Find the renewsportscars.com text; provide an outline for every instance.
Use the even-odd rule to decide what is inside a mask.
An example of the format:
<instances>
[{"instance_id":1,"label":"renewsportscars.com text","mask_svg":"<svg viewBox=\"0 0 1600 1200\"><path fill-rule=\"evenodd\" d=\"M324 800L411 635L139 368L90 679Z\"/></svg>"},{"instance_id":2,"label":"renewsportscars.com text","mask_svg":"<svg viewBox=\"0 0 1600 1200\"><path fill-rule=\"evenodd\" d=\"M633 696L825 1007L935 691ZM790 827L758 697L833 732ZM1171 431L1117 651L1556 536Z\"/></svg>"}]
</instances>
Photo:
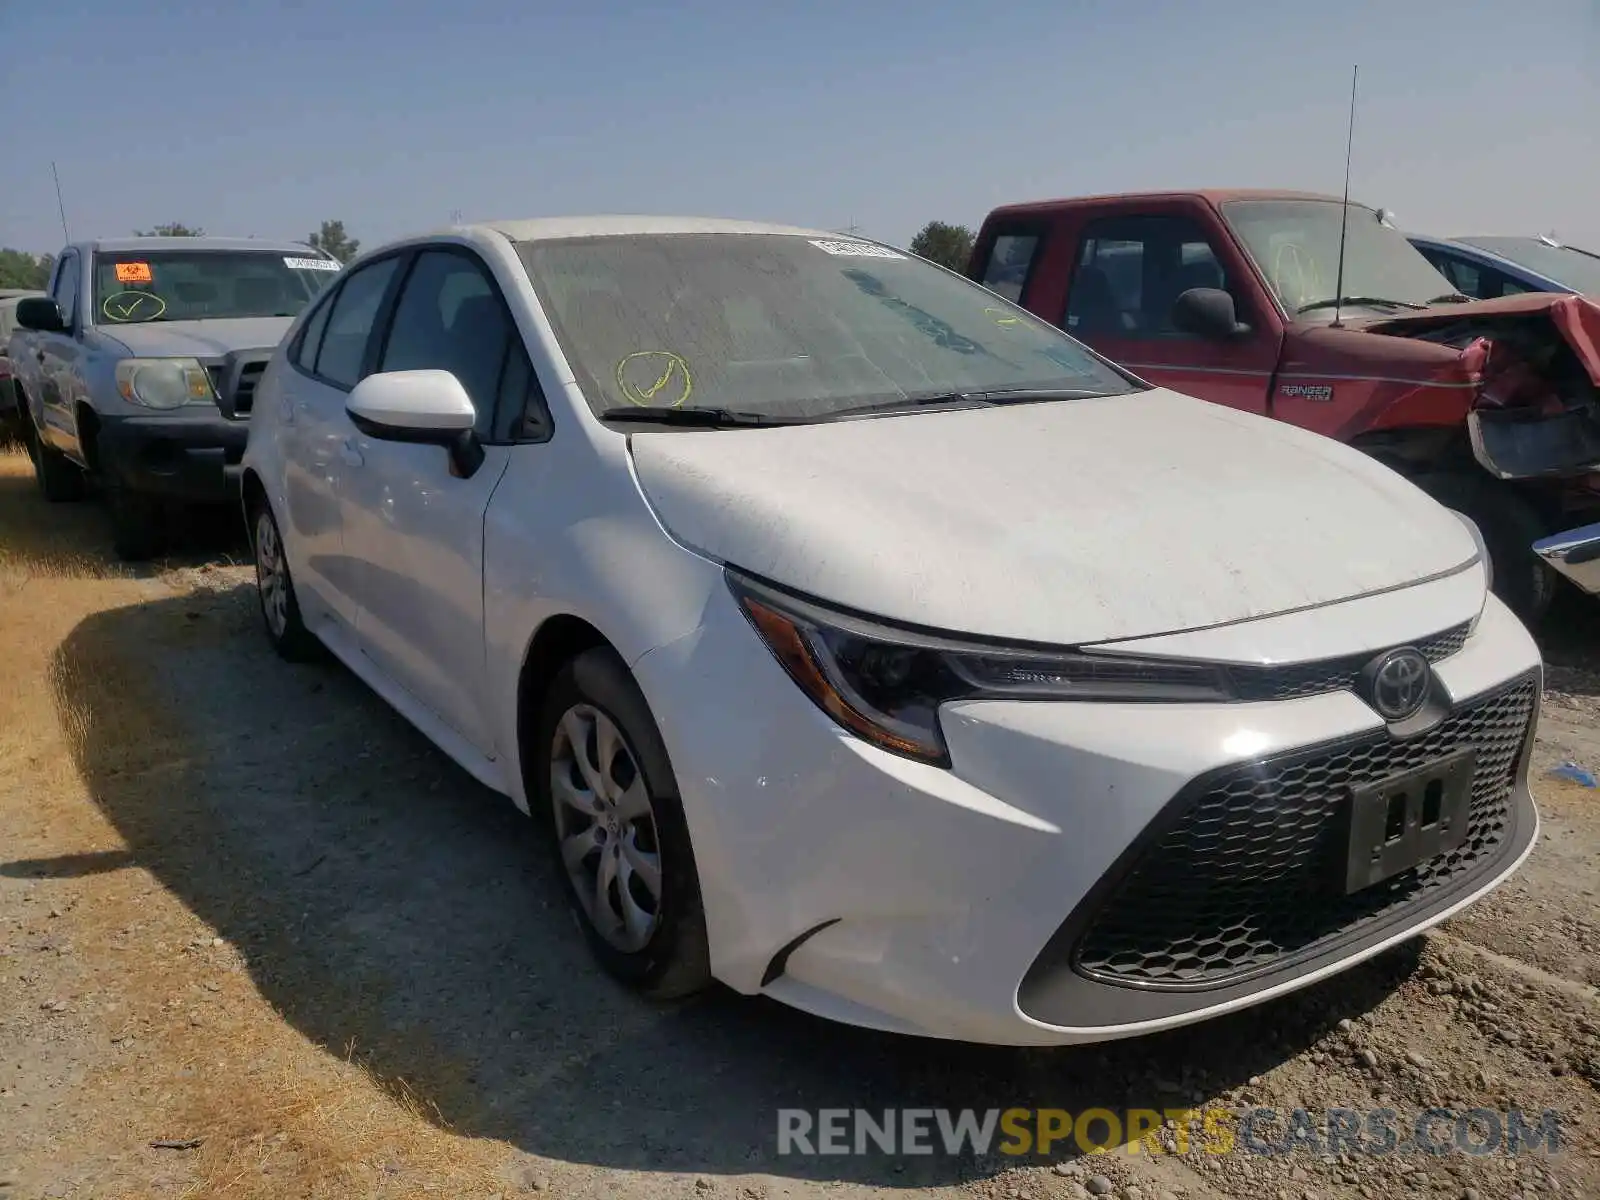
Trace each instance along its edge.
<instances>
[{"instance_id":1,"label":"renewsportscars.com text","mask_svg":"<svg viewBox=\"0 0 1600 1200\"><path fill-rule=\"evenodd\" d=\"M1387 1108L1362 1109L1331 1107L1319 1115L1301 1108L1286 1110L1258 1107L1239 1111L1219 1109L1086 1109L1076 1113L1061 1109L780 1109L777 1115L777 1152L781 1155L831 1156L877 1154L897 1155L1038 1156L1111 1152L1162 1154L1350 1154L1513 1155L1531 1152L1560 1153L1564 1142L1559 1114L1549 1109L1534 1115L1519 1110L1429 1108L1408 1116Z\"/></svg>"}]
</instances>

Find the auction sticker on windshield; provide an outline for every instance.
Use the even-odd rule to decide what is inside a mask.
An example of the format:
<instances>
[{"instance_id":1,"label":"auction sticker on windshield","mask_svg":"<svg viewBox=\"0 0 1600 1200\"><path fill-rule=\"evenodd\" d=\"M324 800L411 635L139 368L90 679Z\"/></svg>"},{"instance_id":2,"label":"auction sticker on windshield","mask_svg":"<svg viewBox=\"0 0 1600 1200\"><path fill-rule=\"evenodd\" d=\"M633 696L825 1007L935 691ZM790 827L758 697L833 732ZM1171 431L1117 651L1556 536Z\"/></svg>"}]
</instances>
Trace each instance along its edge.
<instances>
[{"instance_id":1,"label":"auction sticker on windshield","mask_svg":"<svg viewBox=\"0 0 1600 1200\"><path fill-rule=\"evenodd\" d=\"M153 283L153 275L150 265L145 262L120 262L115 264L115 273L118 283Z\"/></svg>"},{"instance_id":2,"label":"auction sticker on windshield","mask_svg":"<svg viewBox=\"0 0 1600 1200\"><path fill-rule=\"evenodd\" d=\"M300 270L339 271L341 265L336 261L318 258L285 257L283 261L287 268Z\"/></svg>"},{"instance_id":3,"label":"auction sticker on windshield","mask_svg":"<svg viewBox=\"0 0 1600 1200\"><path fill-rule=\"evenodd\" d=\"M848 241L808 239L811 245L837 256L847 256L897 259L905 259L904 255L887 248L867 243Z\"/></svg>"}]
</instances>

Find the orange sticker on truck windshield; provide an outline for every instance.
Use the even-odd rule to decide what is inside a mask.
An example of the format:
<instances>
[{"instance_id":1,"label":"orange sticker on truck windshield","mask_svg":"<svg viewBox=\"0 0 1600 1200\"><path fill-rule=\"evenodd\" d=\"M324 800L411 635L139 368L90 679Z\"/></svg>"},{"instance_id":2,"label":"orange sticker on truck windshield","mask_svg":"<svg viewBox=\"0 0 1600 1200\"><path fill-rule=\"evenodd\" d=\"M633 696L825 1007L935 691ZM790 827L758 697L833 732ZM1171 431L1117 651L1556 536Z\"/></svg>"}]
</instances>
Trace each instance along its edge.
<instances>
[{"instance_id":1,"label":"orange sticker on truck windshield","mask_svg":"<svg viewBox=\"0 0 1600 1200\"><path fill-rule=\"evenodd\" d=\"M144 262L115 263L116 280L120 283L153 283L153 275L149 264Z\"/></svg>"}]
</instances>

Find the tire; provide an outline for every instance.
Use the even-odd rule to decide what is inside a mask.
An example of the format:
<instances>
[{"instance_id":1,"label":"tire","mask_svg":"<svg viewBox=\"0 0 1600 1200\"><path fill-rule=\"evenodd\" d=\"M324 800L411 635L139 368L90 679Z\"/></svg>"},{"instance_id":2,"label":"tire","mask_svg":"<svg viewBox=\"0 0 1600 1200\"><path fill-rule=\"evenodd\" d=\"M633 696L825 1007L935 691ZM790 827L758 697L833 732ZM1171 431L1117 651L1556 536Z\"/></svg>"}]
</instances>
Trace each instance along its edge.
<instances>
[{"instance_id":1,"label":"tire","mask_svg":"<svg viewBox=\"0 0 1600 1200\"><path fill-rule=\"evenodd\" d=\"M1532 544L1549 532L1547 524L1529 501L1514 488L1484 476L1453 472L1419 476L1414 482L1441 503L1470 517L1478 526L1490 556L1494 592L1531 629L1536 628L1547 612L1559 586L1559 576L1532 551Z\"/></svg>"},{"instance_id":2,"label":"tire","mask_svg":"<svg viewBox=\"0 0 1600 1200\"><path fill-rule=\"evenodd\" d=\"M105 491L105 501L111 521L113 548L118 558L126 562L145 562L160 555L166 544L162 504L155 498L108 482Z\"/></svg>"},{"instance_id":3,"label":"tire","mask_svg":"<svg viewBox=\"0 0 1600 1200\"><path fill-rule=\"evenodd\" d=\"M610 648L587 649L560 669L546 695L530 746L532 812L549 825L553 858L568 883L567 893L593 953L608 973L630 988L655 1000L672 1000L692 995L710 985L708 942L689 831L666 748L644 697L620 657ZM618 740L603 769L598 759L608 724ZM603 773L610 794L597 803L592 780ZM652 895L649 867L657 868Z\"/></svg>"},{"instance_id":4,"label":"tire","mask_svg":"<svg viewBox=\"0 0 1600 1200\"><path fill-rule=\"evenodd\" d=\"M77 501L84 496L86 488L85 476L81 469L61 452L43 444L28 414L24 413L19 418L22 436L32 463L36 484L46 502L57 503Z\"/></svg>"},{"instance_id":5,"label":"tire","mask_svg":"<svg viewBox=\"0 0 1600 1200\"><path fill-rule=\"evenodd\" d=\"M321 656L321 644L303 623L285 553L281 533L269 506L263 501L253 508L253 526L250 532L256 576L259 605L268 639L277 654L288 662L310 662Z\"/></svg>"}]
</instances>

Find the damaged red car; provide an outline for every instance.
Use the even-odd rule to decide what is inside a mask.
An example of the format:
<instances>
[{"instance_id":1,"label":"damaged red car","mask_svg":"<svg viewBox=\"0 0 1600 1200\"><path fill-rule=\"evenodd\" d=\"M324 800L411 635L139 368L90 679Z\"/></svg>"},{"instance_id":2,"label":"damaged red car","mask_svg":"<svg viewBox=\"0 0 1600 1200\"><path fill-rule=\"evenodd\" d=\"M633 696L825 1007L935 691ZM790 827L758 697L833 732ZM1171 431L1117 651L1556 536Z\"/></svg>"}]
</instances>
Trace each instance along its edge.
<instances>
[{"instance_id":1,"label":"damaged red car","mask_svg":"<svg viewBox=\"0 0 1600 1200\"><path fill-rule=\"evenodd\" d=\"M1316 194L1235 190L1119 195L1013 205L994 210L980 228L968 274L1056 325L1151 383L1286 421L1354 445L1381 460L1478 525L1491 556L1497 593L1530 625L1542 618L1563 573L1589 591L1600 590L1600 305L1576 295L1530 294L1474 303L1463 296L1375 209Z\"/></svg>"}]
</instances>

